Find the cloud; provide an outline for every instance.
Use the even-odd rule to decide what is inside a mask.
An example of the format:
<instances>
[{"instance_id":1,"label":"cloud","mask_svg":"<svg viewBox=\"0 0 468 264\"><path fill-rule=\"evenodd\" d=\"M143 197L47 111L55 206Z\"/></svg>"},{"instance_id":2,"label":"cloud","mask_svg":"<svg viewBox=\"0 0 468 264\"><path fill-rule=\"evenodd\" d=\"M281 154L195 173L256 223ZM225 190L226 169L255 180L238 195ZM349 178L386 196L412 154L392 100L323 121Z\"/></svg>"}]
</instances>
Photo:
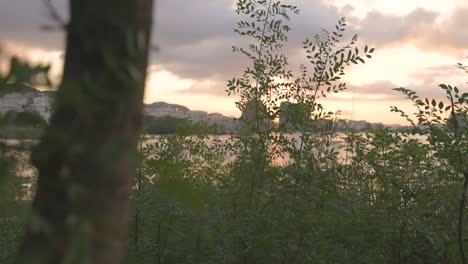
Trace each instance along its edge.
<instances>
[{"instance_id":1,"label":"cloud","mask_svg":"<svg viewBox=\"0 0 468 264\"><path fill-rule=\"evenodd\" d=\"M461 70L455 65L439 65L441 66L436 66L420 69L409 75L409 77L421 83L437 85L443 83L450 83L455 85L459 85L461 83L466 82L467 76L465 72Z\"/></svg>"},{"instance_id":2,"label":"cloud","mask_svg":"<svg viewBox=\"0 0 468 264\"><path fill-rule=\"evenodd\" d=\"M236 15L233 8L234 0L158 0L156 7L152 42L159 47L159 52L153 53L151 63L155 69L171 72L182 79L193 80L194 84L189 88L178 93L188 94L209 94L224 97L226 80L239 75L250 63L244 56L232 52L232 45L247 46L246 39L234 34L233 29L240 17ZM425 51L434 51L456 55L468 49L468 20L464 18L468 12L468 6L464 7L460 6L449 15L443 17L437 12L419 8L403 16L387 14L375 10L370 12L363 18L352 17L348 19L353 26L349 31L353 33L357 30L364 41L382 48L399 46L405 43L411 43ZM50 32L41 30L41 25L54 23L49 16L48 11L41 1L17 1L4 2L0 11L0 24L1 40L19 44L19 46L39 48L45 50L63 50L64 32L58 31ZM291 0L301 8L301 15L292 17L289 23L292 29L289 35L289 40L283 52L290 57L290 69L297 70L299 63L305 63L301 42L306 38L311 38L323 28L332 29L342 13L351 14L353 7L349 5L339 9L322 1L305 1ZM379 94L383 96L392 96L390 88L398 87L389 81L382 81L354 88L370 98ZM441 68L413 73L411 78L415 79L415 85L426 85L435 80L440 72L440 80L445 73ZM67 0L51 0L63 18L67 19Z\"/></svg>"},{"instance_id":3,"label":"cloud","mask_svg":"<svg viewBox=\"0 0 468 264\"><path fill-rule=\"evenodd\" d=\"M361 85L347 84L348 89L340 93L331 95L326 101L348 101L350 100L384 102L407 100L404 95L392 89L402 87L391 81L383 80ZM445 99L445 92L430 80L420 79L424 82L412 83L404 87L405 88L415 91L417 95L423 98L428 97L428 98Z\"/></svg>"},{"instance_id":4,"label":"cloud","mask_svg":"<svg viewBox=\"0 0 468 264\"><path fill-rule=\"evenodd\" d=\"M417 47L422 51L437 52L460 58L468 51L468 24L468 19L465 18L468 11L468 7L457 6L448 16L443 16L439 13L435 11L430 11L422 8L418 8L406 15L400 16L389 14L374 10L370 12L363 18L352 17L350 20L364 41L379 48L384 48L400 46L407 44L412 44ZM349 14L349 7L347 7L347 11Z\"/></svg>"},{"instance_id":5,"label":"cloud","mask_svg":"<svg viewBox=\"0 0 468 264\"><path fill-rule=\"evenodd\" d=\"M232 46L247 47L250 39L237 35L233 30L239 20L244 18L235 13L232 5L226 4L227 0L223 1L217 0L159 0L154 32L154 41L160 49L159 53L153 54L151 62L159 69L169 71L185 79L190 79L196 82L188 89L178 92L185 94L208 94L218 96L225 96L226 82L234 77L239 77L247 66L251 66L251 62L243 55L232 51ZM290 56L291 69L298 68L300 63L304 63L304 55L301 49L302 43L307 37L312 38L323 27L331 27L336 23L339 17L337 9L323 5L321 1L312 1L305 3L301 1L292 1L298 4L301 11L300 16L293 15L288 23L292 29L289 35L289 41L282 52Z\"/></svg>"},{"instance_id":6,"label":"cloud","mask_svg":"<svg viewBox=\"0 0 468 264\"><path fill-rule=\"evenodd\" d=\"M394 93L392 89L398 87L397 85L390 81L385 80L383 81L377 81L372 83L360 85L347 85L348 88L347 91L359 95L367 96L378 95L389 96L393 94Z\"/></svg>"},{"instance_id":7,"label":"cloud","mask_svg":"<svg viewBox=\"0 0 468 264\"><path fill-rule=\"evenodd\" d=\"M0 9L0 32L2 32L0 42L13 42L18 44L35 48L49 49L52 50L63 49L64 45L64 33L61 31L45 31L41 29L42 26L47 25L54 25L55 23L49 15L48 8L44 5L43 1L36 0L34 1L5 1ZM66 10L68 1L64 0L52 0L53 4L57 7L64 19L67 19L67 14Z\"/></svg>"},{"instance_id":8,"label":"cloud","mask_svg":"<svg viewBox=\"0 0 468 264\"><path fill-rule=\"evenodd\" d=\"M202 81L196 80L189 88L185 89L176 91L176 93L184 95L190 94L199 95L209 95L218 96L222 97L227 95L226 90L226 82L220 81L204 80L200 80Z\"/></svg>"},{"instance_id":9,"label":"cloud","mask_svg":"<svg viewBox=\"0 0 468 264\"><path fill-rule=\"evenodd\" d=\"M231 5L225 3L229 1L205 0L166 0L159 2L156 24L154 40L160 48L160 52L154 55L152 62L184 78L207 79L219 81L230 79L241 74L244 68L251 63L243 55L232 52L232 46L246 47L248 45L247 38L240 37L233 30L238 20L243 18L236 15ZM302 11L300 16L293 16L290 25L293 30L289 33L290 44L286 45L284 53L295 55L302 45L302 41L308 37L312 37L319 31L322 26L332 26L338 19L337 9L325 7L320 1L312 1L300 6Z\"/></svg>"}]
</instances>

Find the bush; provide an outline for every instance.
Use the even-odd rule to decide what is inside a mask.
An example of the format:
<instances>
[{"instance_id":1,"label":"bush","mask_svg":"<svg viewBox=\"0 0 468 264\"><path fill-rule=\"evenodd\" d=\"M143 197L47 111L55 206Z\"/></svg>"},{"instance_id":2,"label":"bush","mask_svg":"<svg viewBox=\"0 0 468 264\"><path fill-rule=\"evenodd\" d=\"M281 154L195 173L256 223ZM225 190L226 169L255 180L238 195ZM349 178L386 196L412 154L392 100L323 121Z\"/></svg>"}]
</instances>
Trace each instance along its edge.
<instances>
[{"instance_id":1,"label":"bush","mask_svg":"<svg viewBox=\"0 0 468 264\"><path fill-rule=\"evenodd\" d=\"M144 129L145 133L149 134L158 135L181 134L189 135L192 134L218 134L223 133L216 124L210 125L204 122L194 122L188 119L184 118L177 118L169 116L160 117L156 117L146 116L144 119Z\"/></svg>"},{"instance_id":2,"label":"bush","mask_svg":"<svg viewBox=\"0 0 468 264\"><path fill-rule=\"evenodd\" d=\"M25 111L21 112L13 111L8 111L1 117L0 122L0 126L7 126L24 127L28 127L43 128L47 125L47 121L43 118L37 113L35 112Z\"/></svg>"}]
</instances>

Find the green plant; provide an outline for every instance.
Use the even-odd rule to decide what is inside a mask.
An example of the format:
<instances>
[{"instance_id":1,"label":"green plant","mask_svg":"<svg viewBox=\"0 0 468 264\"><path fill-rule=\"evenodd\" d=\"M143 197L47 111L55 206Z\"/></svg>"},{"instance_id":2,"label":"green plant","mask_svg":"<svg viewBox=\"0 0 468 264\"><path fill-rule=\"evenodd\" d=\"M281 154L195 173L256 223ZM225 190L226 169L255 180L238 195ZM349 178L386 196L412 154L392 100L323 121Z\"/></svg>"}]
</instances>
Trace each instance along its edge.
<instances>
[{"instance_id":1,"label":"green plant","mask_svg":"<svg viewBox=\"0 0 468 264\"><path fill-rule=\"evenodd\" d=\"M17 250L24 232L25 227L30 205L31 194L34 190L36 173L35 168L32 167L29 160L30 145L26 144L7 144L2 141L0 144L0 263L13 263L15 254ZM16 57L11 57L9 64L9 69L7 73L0 73L0 96L11 92L34 91L29 85L51 85L48 75L50 67L47 65L34 65L27 62ZM5 139L10 139L35 138L39 137L46 123L40 116L35 113L29 112L8 112L6 113L0 113L0 138Z\"/></svg>"},{"instance_id":2,"label":"green plant","mask_svg":"<svg viewBox=\"0 0 468 264\"><path fill-rule=\"evenodd\" d=\"M215 139L201 135L195 136L177 135L154 137L144 143L142 161L143 188L139 187L134 203L139 212L130 229L135 239L129 242L128 261L133 263L152 259L157 263L181 263L191 261L209 263L323 263L329 260L346 264L352 259L356 260L363 255L355 252L350 256L349 242L340 241L344 233L330 240L327 234L335 229L346 230L352 223L342 224L334 221L345 216L340 210L346 207L339 199L339 176L334 169L339 166L336 149L330 148L335 135L325 118L330 116L316 100L322 97L344 89L346 85L337 83L347 64L362 62L374 50L366 48L362 58L354 46L358 37L353 37L349 45L338 47L345 24L344 19L340 20L336 31L329 33L325 31L313 41L304 42L314 68L310 74L305 66L301 67L300 78L295 78L293 73L287 69L288 63L287 56L281 54L281 48L287 40L286 33L290 30L286 23L291 14L299 13L297 8L278 1L237 1L237 12L248 17L239 23L236 32L253 39L255 43L246 48L233 48L252 60L252 66L247 68L242 77L228 81L228 94L240 94L240 101L236 104L244 112L239 121L241 127L238 133L227 139ZM297 105L302 118L290 119L291 127L276 124L282 116L281 102L289 102ZM293 127L302 129L298 140L290 135Z\"/></svg>"},{"instance_id":3,"label":"green plant","mask_svg":"<svg viewBox=\"0 0 468 264\"><path fill-rule=\"evenodd\" d=\"M462 180L457 221L457 239L461 263L467 263L464 249L466 245L464 237L464 225L467 190L468 186L468 161L466 158L468 154L468 93L462 93L459 88L450 85L442 84L438 86L446 92L446 101L437 101L434 99L422 99L413 91L403 88L397 88L396 90L404 94L407 98L413 102L418 111L414 115L417 120L415 121L407 114L396 107L392 107L392 112L398 112L410 122L415 128L413 132L426 136L430 147L434 152L436 157L447 162L454 174L461 176ZM462 64L458 64L460 69L467 70Z\"/></svg>"},{"instance_id":4,"label":"green plant","mask_svg":"<svg viewBox=\"0 0 468 264\"><path fill-rule=\"evenodd\" d=\"M10 60L9 65L9 69L8 73L4 74L0 74L0 95L3 95L4 89L9 89L10 92L14 92L8 84L14 84L19 87L25 84L46 85L44 86L53 87L49 77L50 65L34 65L18 57L14 56Z\"/></svg>"}]
</instances>

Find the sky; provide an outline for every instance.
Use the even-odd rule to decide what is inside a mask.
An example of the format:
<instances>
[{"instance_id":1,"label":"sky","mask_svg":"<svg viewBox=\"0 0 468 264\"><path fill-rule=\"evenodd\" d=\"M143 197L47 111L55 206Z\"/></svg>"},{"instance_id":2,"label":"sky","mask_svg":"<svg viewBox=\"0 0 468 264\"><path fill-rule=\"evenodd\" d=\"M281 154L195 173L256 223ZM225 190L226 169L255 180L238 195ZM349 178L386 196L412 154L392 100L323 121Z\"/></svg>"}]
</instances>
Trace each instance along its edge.
<instances>
[{"instance_id":1,"label":"sky","mask_svg":"<svg viewBox=\"0 0 468 264\"><path fill-rule=\"evenodd\" d=\"M398 106L412 113L414 108L391 88L404 87L415 90L423 97L443 98L443 94L437 85L441 83L453 84L466 91L467 76L455 67L457 62L468 64L468 0L283 0L298 6L301 11L299 15L291 17L289 40L283 51L289 58L291 71L298 70L300 63L306 63L301 46L304 39L311 38L323 28L332 29L340 17L345 16L348 23L347 33L359 35L358 47L368 45L375 48L374 56L363 65L350 66L344 78L348 86L348 91L330 97L323 103L328 111L341 110L343 118L391 124L404 124L405 122L398 114L390 112L390 105ZM232 52L232 46L245 46L245 41L232 30L240 18L234 13L234 0L157 0L156 4L151 44L159 48L151 53L146 91L145 102L163 101L185 105L191 109L222 113L228 116L240 116L235 106L236 97L226 95L226 81L240 75L250 62L240 55ZM44 30L44 26L56 26L42 0L0 0L0 42L3 52L0 63L9 55L18 55L35 62L49 63L53 64L53 74L59 78L63 63L64 32L57 30ZM64 21L68 19L67 0L51 0Z\"/></svg>"}]
</instances>

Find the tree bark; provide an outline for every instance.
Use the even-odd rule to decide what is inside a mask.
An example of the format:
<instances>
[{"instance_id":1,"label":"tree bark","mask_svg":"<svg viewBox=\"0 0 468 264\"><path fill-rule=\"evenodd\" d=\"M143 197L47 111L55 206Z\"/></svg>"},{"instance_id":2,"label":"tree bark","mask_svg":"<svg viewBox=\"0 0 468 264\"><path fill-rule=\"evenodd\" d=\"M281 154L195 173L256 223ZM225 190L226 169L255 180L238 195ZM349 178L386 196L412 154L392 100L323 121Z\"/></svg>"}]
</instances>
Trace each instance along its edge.
<instances>
[{"instance_id":1,"label":"tree bark","mask_svg":"<svg viewBox=\"0 0 468 264\"><path fill-rule=\"evenodd\" d=\"M39 172L37 191L33 204L33 213L22 244L18 253L16 263L60 264L65 263L121 263L127 226L129 196L134 176L134 154L142 120L142 103L145 83L152 14L152 0L70 0L71 19L67 29L67 42L63 80L56 97L55 110L49 126L37 147L33 150L32 159Z\"/></svg>"}]
</instances>

